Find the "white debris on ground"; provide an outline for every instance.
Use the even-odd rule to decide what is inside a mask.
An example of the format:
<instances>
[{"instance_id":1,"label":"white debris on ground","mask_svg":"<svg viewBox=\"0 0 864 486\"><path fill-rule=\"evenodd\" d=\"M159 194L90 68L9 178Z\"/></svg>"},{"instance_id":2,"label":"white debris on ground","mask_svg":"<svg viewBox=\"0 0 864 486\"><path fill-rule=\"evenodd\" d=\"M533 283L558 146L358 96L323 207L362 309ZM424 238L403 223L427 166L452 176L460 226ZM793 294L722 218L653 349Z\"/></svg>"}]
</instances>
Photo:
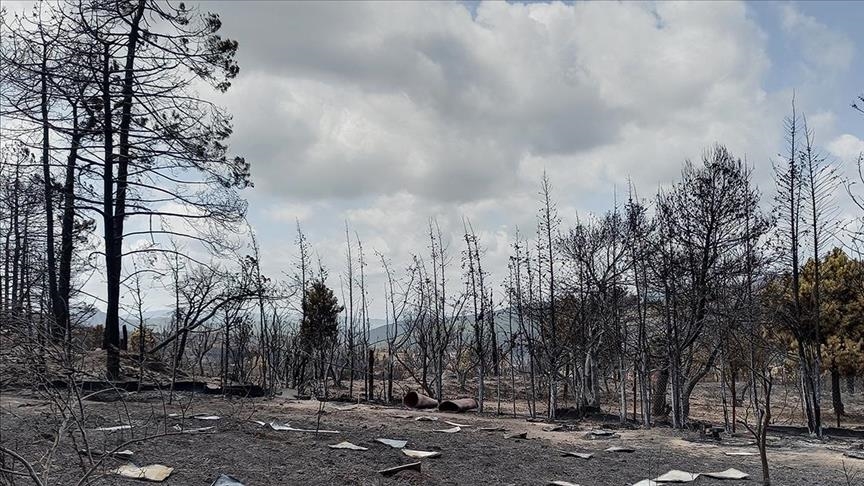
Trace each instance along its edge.
<instances>
[{"instance_id":1,"label":"white debris on ground","mask_svg":"<svg viewBox=\"0 0 864 486\"><path fill-rule=\"evenodd\" d=\"M93 430L99 431L112 432L122 430L127 430L132 428L132 425L118 425L120 426L99 427Z\"/></svg>"},{"instance_id":2,"label":"white debris on ground","mask_svg":"<svg viewBox=\"0 0 864 486\"><path fill-rule=\"evenodd\" d=\"M368 448L356 445L348 441L344 441L337 444L332 445L328 445L329 448L334 449L343 449L361 451L367 451Z\"/></svg>"},{"instance_id":3,"label":"white debris on ground","mask_svg":"<svg viewBox=\"0 0 864 486\"><path fill-rule=\"evenodd\" d=\"M221 474L210 486L244 486L246 485L235 478L229 475L225 474Z\"/></svg>"},{"instance_id":4,"label":"white debris on ground","mask_svg":"<svg viewBox=\"0 0 864 486\"><path fill-rule=\"evenodd\" d=\"M349 411L354 410L359 408L359 405L355 404L347 406L343 407L335 406L333 408L337 411Z\"/></svg>"},{"instance_id":5,"label":"white debris on ground","mask_svg":"<svg viewBox=\"0 0 864 486\"><path fill-rule=\"evenodd\" d=\"M185 429L181 426L179 424L175 424L172 428L175 430L180 432L191 433L203 432L215 429L217 427L213 426L201 427L199 428Z\"/></svg>"},{"instance_id":6,"label":"white debris on ground","mask_svg":"<svg viewBox=\"0 0 864 486\"><path fill-rule=\"evenodd\" d=\"M289 431L310 433L333 434L338 434L342 432L332 430L314 429L303 429L295 428L288 424L280 425L272 422L268 425L275 431Z\"/></svg>"},{"instance_id":7,"label":"white debris on ground","mask_svg":"<svg viewBox=\"0 0 864 486\"><path fill-rule=\"evenodd\" d=\"M135 453L132 451L127 449L125 450L111 452L107 452L100 450L94 449L89 450L90 455L99 456L109 455L117 457L131 457ZM89 451L86 449L82 449L78 451L80 454L87 455Z\"/></svg>"},{"instance_id":8,"label":"white debris on ground","mask_svg":"<svg viewBox=\"0 0 864 486\"><path fill-rule=\"evenodd\" d=\"M121 466L111 471L113 474L132 479L142 479L155 482L162 482L170 476L174 468L166 466L160 464L156 464L140 467L134 464L130 463Z\"/></svg>"},{"instance_id":9,"label":"white debris on ground","mask_svg":"<svg viewBox=\"0 0 864 486\"><path fill-rule=\"evenodd\" d=\"M381 474L385 476L390 476L399 472L406 470L414 470L420 472L421 470L421 462L414 462L416 463L411 463L397 466L377 471Z\"/></svg>"},{"instance_id":10,"label":"white debris on ground","mask_svg":"<svg viewBox=\"0 0 864 486\"><path fill-rule=\"evenodd\" d=\"M387 445L393 448L400 449L404 448L407 444L407 440L399 440L383 438L376 438L375 440L380 443Z\"/></svg>"},{"instance_id":11,"label":"white debris on ground","mask_svg":"<svg viewBox=\"0 0 864 486\"><path fill-rule=\"evenodd\" d=\"M653 480L649 479L645 479L633 484L632 486L660 486L659 483L658 483Z\"/></svg>"},{"instance_id":12,"label":"white debris on ground","mask_svg":"<svg viewBox=\"0 0 864 486\"><path fill-rule=\"evenodd\" d=\"M402 453L407 456L413 458L421 459L422 458L432 458L441 456L441 452L435 451L423 451L406 449L402 449Z\"/></svg>"},{"instance_id":13,"label":"white debris on ground","mask_svg":"<svg viewBox=\"0 0 864 486\"><path fill-rule=\"evenodd\" d=\"M710 472L702 473L703 476L710 477L716 479L739 480L750 478L748 474L734 468L730 468L720 472Z\"/></svg>"},{"instance_id":14,"label":"white debris on ground","mask_svg":"<svg viewBox=\"0 0 864 486\"><path fill-rule=\"evenodd\" d=\"M655 482L662 483L682 483L695 481L699 477L699 473L694 473L678 470L671 470L666 473L654 479Z\"/></svg>"},{"instance_id":15,"label":"white debris on ground","mask_svg":"<svg viewBox=\"0 0 864 486\"><path fill-rule=\"evenodd\" d=\"M575 457L583 459L590 459L595 454L591 453L585 453L572 451L568 451L560 450L559 452L563 455L561 456L566 456Z\"/></svg>"}]
</instances>

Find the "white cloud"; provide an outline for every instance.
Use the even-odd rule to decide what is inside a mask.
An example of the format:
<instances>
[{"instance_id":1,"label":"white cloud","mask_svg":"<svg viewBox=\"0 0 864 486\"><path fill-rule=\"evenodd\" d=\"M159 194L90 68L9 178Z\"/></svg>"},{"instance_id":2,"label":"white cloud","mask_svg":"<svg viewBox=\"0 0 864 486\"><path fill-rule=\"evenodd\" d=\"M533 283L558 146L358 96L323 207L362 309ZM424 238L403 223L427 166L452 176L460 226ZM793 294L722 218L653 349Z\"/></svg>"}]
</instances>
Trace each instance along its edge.
<instances>
[{"instance_id":1,"label":"white cloud","mask_svg":"<svg viewBox=\"0 0 864 486\"><path fill-rule=\"evenodd\" d=\"M238 125L233 145L253 162L253 174L259 189L290 198L354 198L404 192L435 201L458 203L532 189L543 166L570 183L575 180L588 187L611 180L621 183L630 174L648 186L671 176L684 156L695 156L714 141L725 141L744 151L764 150L763 136L772 111L760 83L769 64L763 48L764 36L748 16L744 4L730 3L703 5L671 4L513 4L490 2L479 5L475 18L461 5L446 3L352 4L265 4L256 9L225 4L228 32L241 38L241 76L227 101Z\"/></svg>"},{"instance_id":2,"label":"white cloud","mask_svg":"<svg viewBox=\"0 0 864 486\"><path fill-rule=\"evenodd\" d=\"M850 134L843 134L829 142L827 146L829 152L836 157L847 163L856 161L864 152L864 140Z\"/></svg>"},{"instance_id":3,"label":"white cloud","mask_svg":"<svg viewBox=\"0 0 864 486\"><path fill-rule=\"evenodd\" d=\"M763 87L772 64L766 49L768 39L743 2L676 2L480 3L474 15L458 2L204 2L204 8L222 13L225 35L238 39L241 73L230 91L216 99L234 115L232 150L248 158L256 188L250 191L250 214L260 237L265 271L272 276L293 272L295 219L299 221L335 279L344 266L345 221L362 237L370 265L370 289L382 288L375 249L393 258L397 267L405 266L411 253L428 253L428 220L435 216L448 237L454 261L450 278L457 279L463 217L469 218L487 250L488 268L498 280L505 276L508 250L516 225L528 238L533 237L540 175L548 171L564 224L575 221L576 211L602 211L610 206L613 190L622 198L631 179L643 198L677 177L684 158L697 159L705 148L718 141L756 165L756 178L765 193L772 191L770 157L776 153L791 92L767 92ZM821 83L849 67L855 53L853 41L788 4L778 8L783 30L794 43L795 54L780 62L795 63L800 55L804 76ZM848 133L832 138L827 151L845 161L854 160L864 149L862 139ZM836 136L834 113L815 108L807 120L822 138Z\"/></svg>"},{"instance_id":4,"label":"white cloud","mask_svg":"<svg viewBox=\"0 0 864 486\"><path fill-rule=\"evenodd\" d=\"M812 69L821 69L846 70L852 62L855 49L852 40L812 17L804 14L791 4L786 4L781 7L781 16L783 29L796 40L799 45L805 61L811 65Z\"/></svg>"},{"instance_id":5,"label":"white cloud","mask_svg":"<svg viewBox=\"0 0 864 486\"><path fill-rule=\"evenodd\" d=\"M368 249L386 252L401 267L412 252L427 253L427 220L435 216L449 237L457 273L463 217L469 217L488 251L489 268L497 278L505 277L507 248L516 224L529 238L534 232L539 177L545 169L550 174L563 219L573 222L576 208L602 211L610 205L613 185L621 198L631 177L644 197L676 177L685 158L698 158L705 148L718 141L761 164L764 181L770 180L769 156L774 153L789 95L765 93L761 85L770 66L765 47L766 37L741 3L632 3L520 4L484 1L473 16L462 4L429 2L379 3L215 2L207 6L223 12L226 34L239 39L241 74L223 101L234 115L236 130L231 146L251 161L256 197L276 202L263 209L269 221L284 222L299 218L333 274L344 267L344 220L348 220ZM271 274L285 269L291 260L291 237L284 236L280 250L273 250ZM370 265L371 288L378 289L377 265Z\"/></svg>"}]
</instances>

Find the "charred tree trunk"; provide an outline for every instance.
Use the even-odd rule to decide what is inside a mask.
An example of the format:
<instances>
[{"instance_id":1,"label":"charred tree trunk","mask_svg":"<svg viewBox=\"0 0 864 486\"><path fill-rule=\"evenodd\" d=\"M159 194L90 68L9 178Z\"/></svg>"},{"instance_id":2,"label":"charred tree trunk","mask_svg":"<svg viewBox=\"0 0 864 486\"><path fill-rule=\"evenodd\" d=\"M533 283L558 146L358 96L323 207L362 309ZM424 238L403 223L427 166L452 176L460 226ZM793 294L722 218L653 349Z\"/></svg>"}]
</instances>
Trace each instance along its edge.
<instances>
[{"instance_id":1,"label":"charred tree trunk","mask_svg":"<svg viewBox=\"0 0 864 486\"><path fill-rule=\"evenodd\" d=\"M651 412L653 417L658 418L662 418L667 416L669 412L669 407L666 400L668 386L670 377L668 367L664 366L654 374L654 379L651 381L653 386Z\"/></svg>"},{"instance_id":2,"label":"charred tree trunk","mask_svg":"<svg viewBox=\"0 0 864 486\"><path fill-rule=\"evenodd\" d=\"M104 117L103 122L104 155L103 178L103 223L104 241L106 260L106 277L108 281L106 296L106 319L104 329L103 348L107 351L106 362L106 374L109 379L116 379L119 375L119 356L116 351L119 344L119 293L120 271L118 267L119 259L114 255L116 232L114 226L113 209L114 177L113 169L114 149L114 132L112 114L111 89L111 45L106 42L104 46L101 85Z\"/></svg>"},{"instance_id":3,"label":"charred tree trunk","mask_svg":"<svg viewBox=\"0 0 864 486\"><path fill-rule=\"evenodd\" d=\"M113 138L114 134L112 118L113 114L111 99L111 74L113 73L110 44L106 42L103 56L102 89L104 118L105 158L103 178L103 187L104 208L107 297L105 336L105 346L107 350L106 373L111 380L119 377L119 305L122 267L124 222L126 215L126 199L128 171L131 158L130 135L135 77L135 64L140 33L140 24L146 4L145 0L139 0L130 23L127 38L125 65L120 104L121 112L120 122L118 127L119 145L116 180L113 171Z\"/></svg>"},{"instance_id":4,"label":"charred tree trunk","mask_svg":"<svg viewBox=\"0 0 864 486\"><path fill-rule=\"evenodd\" d=\"M46 256L48 283L48 294L53 316L50 326L50 331L53 341L62 342L65 334L63 321L59 320L64 315L63 306L58 292L56 260L54 238L54 226L53 179L50 169L50 140L49 129L51 124L48 117L49 106L48 91L48 69L47 65L48 53L48 45L43 37L40 81L42 136L42 160L44 191L46 246Z\"/></svg>"},{"instance_id":5,"label":"charred tree trunk","mask_svg":"<svg viewBox=\"0 0 864 486\"><path fill-rule=\"evenodd\" d=\"M796 339L798 343L797 347L799 362L799 366L800 382L802 398L802 403L807 421L809 431L816 434L816 424L812 399L811 386L810 375L808 371L808 360L804 345L800 339Z\"/></svg>"},{"instance_id":6,"label":"charred tree trunk","mask_svg":"<svg viewBox=\"0 0 864 486\"><path fill-rule=\"evenodd\" d=\"M736 386L737 374L737 370L733 368L730 372L730 391L732 399L731 406L732 419L731 428L733 435L736 431L737 397Z\"/></svg>"},{"instance_id":7,"label":"charred tree trunk","mask_svg":"<svg viewBox=\"0 0 864 486\"><path fill-rule=\"evenodd\" d=\"M832 393L832 403L835 414L836 415L837 427L840 427L841 418L845 413L841 392L840 383L840 373L838 368L833 361L830 369Z\"/></svg>"},{"instance_id":8,"label":"charred tree trunk","mask_svg":"<svg viewBox=\"0 0 864 486\"><path fill-rule=\"evenodd\" d=\"M368 362L366 386L366 390L367 400L372 401L374 398L374 380L375 350L371 347L368 351Z\"/></svg>"},{"instance_id":9,"label":"charred tree trunk","mask_svg":"<svg viewBox=\"0 0 864 486\"><path fill-rule=\"evenodd\" d=\"M67 341L67 353L70 348L72 335L70 315L71 281L71 268L74 246L75 188L75 174L79 148L83 134L83 130L79 129L77 103L72 103L72 115L73 131L69 153L67 159L63 192L63 209L61 225L61 237L58 286L59 314L55 315L57 324L64 327ZM93 119L87 124L87 130L91 128Z\"/></svg>"}]
</instances>

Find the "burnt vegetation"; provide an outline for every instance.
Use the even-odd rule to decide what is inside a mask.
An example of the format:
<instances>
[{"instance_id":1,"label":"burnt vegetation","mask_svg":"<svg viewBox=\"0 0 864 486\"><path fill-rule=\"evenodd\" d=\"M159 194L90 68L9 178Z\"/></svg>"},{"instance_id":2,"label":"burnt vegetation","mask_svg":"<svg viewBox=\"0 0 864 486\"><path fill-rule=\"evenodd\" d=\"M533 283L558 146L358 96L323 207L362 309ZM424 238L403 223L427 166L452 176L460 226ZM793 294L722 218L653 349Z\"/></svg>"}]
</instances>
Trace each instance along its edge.
<instances>
[{"instance_id":1,"label":"burnt vegetation","mask_svg":"<svg viewBox=\"0 0 864 486\"><path fill-rule=\"evenodd\" d=\"M764 484L770 484L767 433L780 412L822 439L829 422L841 428L846 413L842 397L856 393L864 362L864 159L848 174L841 174L793 105L785 122L786 150L774 159L773 200L755 185L752 165L720 144L708 147L698 160L684 160L676 182L660 188L628 187L603 214L580 215L567 227L558 212L555 181L544 174L538 185L536 228L526 233L514 229L506 274L492 274L478 222L465 220L458 239L440 227L434 216L421 229L428 242L403 262L365 245L346 222L344 269L325 269L298 222L295 267L265 276L255 232L246 223L243 190L252 185L249 161L230 152L231 118L208 94L227 91L238 72L236 41L222 37L220 17L186 5L149 0L70 0L40 3L23 15L3 12L0 51L0 114L3 118L0 157L0 390L30 390L51 401L61 421L47 456L64 445L88 450L88 398L126 400L128 394L156 390L169 405L191 391L232 397L291 395L398 405L407 392L429 396L436 404L455 397L476 399L479 413L553 419L609 415L622 425L687 429L705 424L691 406L701 384L717 384L723 392L713 422L727 432L746 431L756 440ZM12 483L54 484L51 460L23 456L4 440L0 452L0 477ZM171 310L157 326L148 310L149 291L171 296ZM103 460L87 452L79 458L82 484L101 471ZM856 206L852 218L843 219L834 198L846 191ZM371 299L384 303L384 326L372 327ZM384 276L384 288L369 288L370 266ZM135 441L175 434L167 425ZM102 283L98 296L84 291L94 279Z\"/></svg>"}]
</instances>

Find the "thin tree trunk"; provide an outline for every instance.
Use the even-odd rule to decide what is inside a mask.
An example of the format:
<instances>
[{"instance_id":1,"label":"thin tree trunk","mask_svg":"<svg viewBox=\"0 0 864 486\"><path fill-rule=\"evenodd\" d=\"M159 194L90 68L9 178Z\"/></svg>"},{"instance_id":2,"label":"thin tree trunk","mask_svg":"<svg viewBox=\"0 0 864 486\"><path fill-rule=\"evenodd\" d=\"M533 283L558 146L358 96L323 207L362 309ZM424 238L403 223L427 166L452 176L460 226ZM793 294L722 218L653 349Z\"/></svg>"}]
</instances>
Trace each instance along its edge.
<instances>
[{"instance_id":1,"label":"thin tree trunk","mask_svg":"<svg viewBox=\"0 0 864 486\"><path fill-rule=\"evenodd\" d=\"M770 486L771 482L770 477L770 471L767 456L767 431L771 420L770 399L771 394L769 389L764 395L765 408L760 421L760 437L758 441L759 446L760 462L762 467L763 477L763 486Z\"/></svg>"},{"instance_id":2,"label":"thin tree trunk","mask_svg":"<svg viewBox=\"0 0 864 486\"><path fill-rule=\"evenodd\" d=\"M802 399L802 403L807 421L808 427L810 433L817 433L814 411L814 406L812 399L810 375L808 369L808 360L803 343L798 338L797 346L799 361L799 370Z\"/></svg>"},{"instance_id":3,"label":"thin tree trunk","mask_svg":"<svg viewBox=\"0 0 864 486\"><path fill-rule=\"evenodd\" d=\"M723 411L724 423L724 430L728 432L731 430L730 423L729 410L727 396L727 383L726 376L725 367L721 362L721 402ZM734 403L734 396L733 401Z\"/></svg>"},{"instance_id":4,"label":"thin tree trunk","mask_svg":"<svg viewBox=\"0 0 864 486\"><path fill-rule=\"evenodd\" d=\"M65 330L65 323L63 307L58 290L56 259L54 239L54 226L53 179L50 168L50 144L48 110L48 69L47 65L48 51L48 46L43 34L42 43L41 73L40 81L42 136L42 154L41 154L43 174L46 235L46 258L48 282L48 293L53 316L50 327L50 331L53 341L60 342L64 340Z\"/></svg>"},{"instance_id":5,"label":"thin tree trunk","mask_svg":"<svg viewBox=\"0 0 864 486\"><path fill-rule=\"evenodd\" d=\"M115 247L114 243L116 232L114 225L114 202L113 198L114 188L114 176L113 172L114 158L114 132L112 114L113 110L111 100L111 65L110 44L105 43L103 52L102 79L101 87L103 102L103 140L104 144L103 187L103 224L107 284L106 297L106 314L104 332L103 347L106 351L106 374L109 379L115 379L119 377L119 356L116 349L119 344L119 275L118 260L115 255Z\"/></svg>"},{"instance_id":6,"label":"thin tree trunk","mask_svg":"<svg viewBox=\"0 0 864 486\"><path fill-rule=\"evenodd\" d=\"M374 398L374 372L375 356L375 352L373 348L368 348L368 377L366 385L367 393L367 400L372 401Z\"/></svg>"},{"instance_id":7,"label":"thin tree trunk","mask_svg":"<svg viewBox=\"0 0 864 486\"><path fill-rule=\"evenodd\" d=\"M74 247L75 188L75 173L78 156L78 150L84 133L79 127L77 101L72 106L72 114L73 132L69 152L67 159L65 177L63 189L63 210L61 226L61 243L58 282L58 297L61 313L57 316L58 323L65 328L67 356L71 356L71 344L72 334L70 314L71 284L71 265Z\"/></svg>"},{"instance_id":8,"label":"thin tree trunk","mask_svg":"<svg viewBox=\"0 0 864 486\"><path fill-rule=\"evenodd\" d=\"M731 407L732 415L731 426L731 430L733 434L736 432L736 427L737 397L736 385L737 375L737 370L733 369L730 372L730 391L732 399Z\"/></svg>"},{"instance_id":9,"label":"thin tree trunk","mask_svg":"<svg viewBox=\"0 0 864 486\"><path fill-rule=\"evenodd\" d=\"M619 352L619 364L618 368L619 382L619 408L620 406L619 420L621 424L626 423L627 404L626 401L626 372L623 352Z\"/></svg>"},{"instance_id":10,"label":"thin tree trunk","mask_svg":"<svg viewBox=\"0 0 864 486\"><path fill-rule=\"evenodd\" d=\"M839 429L841 422L841 418L845 413L844 404L843 406L840 384L840 373L835 363L833 363L830 369L832 392L832 403L836 418L837 426Z\"/></svg>"},{"instance_id":11,"label":"thin tree trunk","mask_svg":"<svg viewBox=\"0 0 864 486\"><path fill-rule=\"evenodd\" d=\"M670 375L668 367L664 366L655 373L653 383L653 392L652 415L658 418L666 416L668 412L666 398Z\"/></svg>"}]
</instances>

